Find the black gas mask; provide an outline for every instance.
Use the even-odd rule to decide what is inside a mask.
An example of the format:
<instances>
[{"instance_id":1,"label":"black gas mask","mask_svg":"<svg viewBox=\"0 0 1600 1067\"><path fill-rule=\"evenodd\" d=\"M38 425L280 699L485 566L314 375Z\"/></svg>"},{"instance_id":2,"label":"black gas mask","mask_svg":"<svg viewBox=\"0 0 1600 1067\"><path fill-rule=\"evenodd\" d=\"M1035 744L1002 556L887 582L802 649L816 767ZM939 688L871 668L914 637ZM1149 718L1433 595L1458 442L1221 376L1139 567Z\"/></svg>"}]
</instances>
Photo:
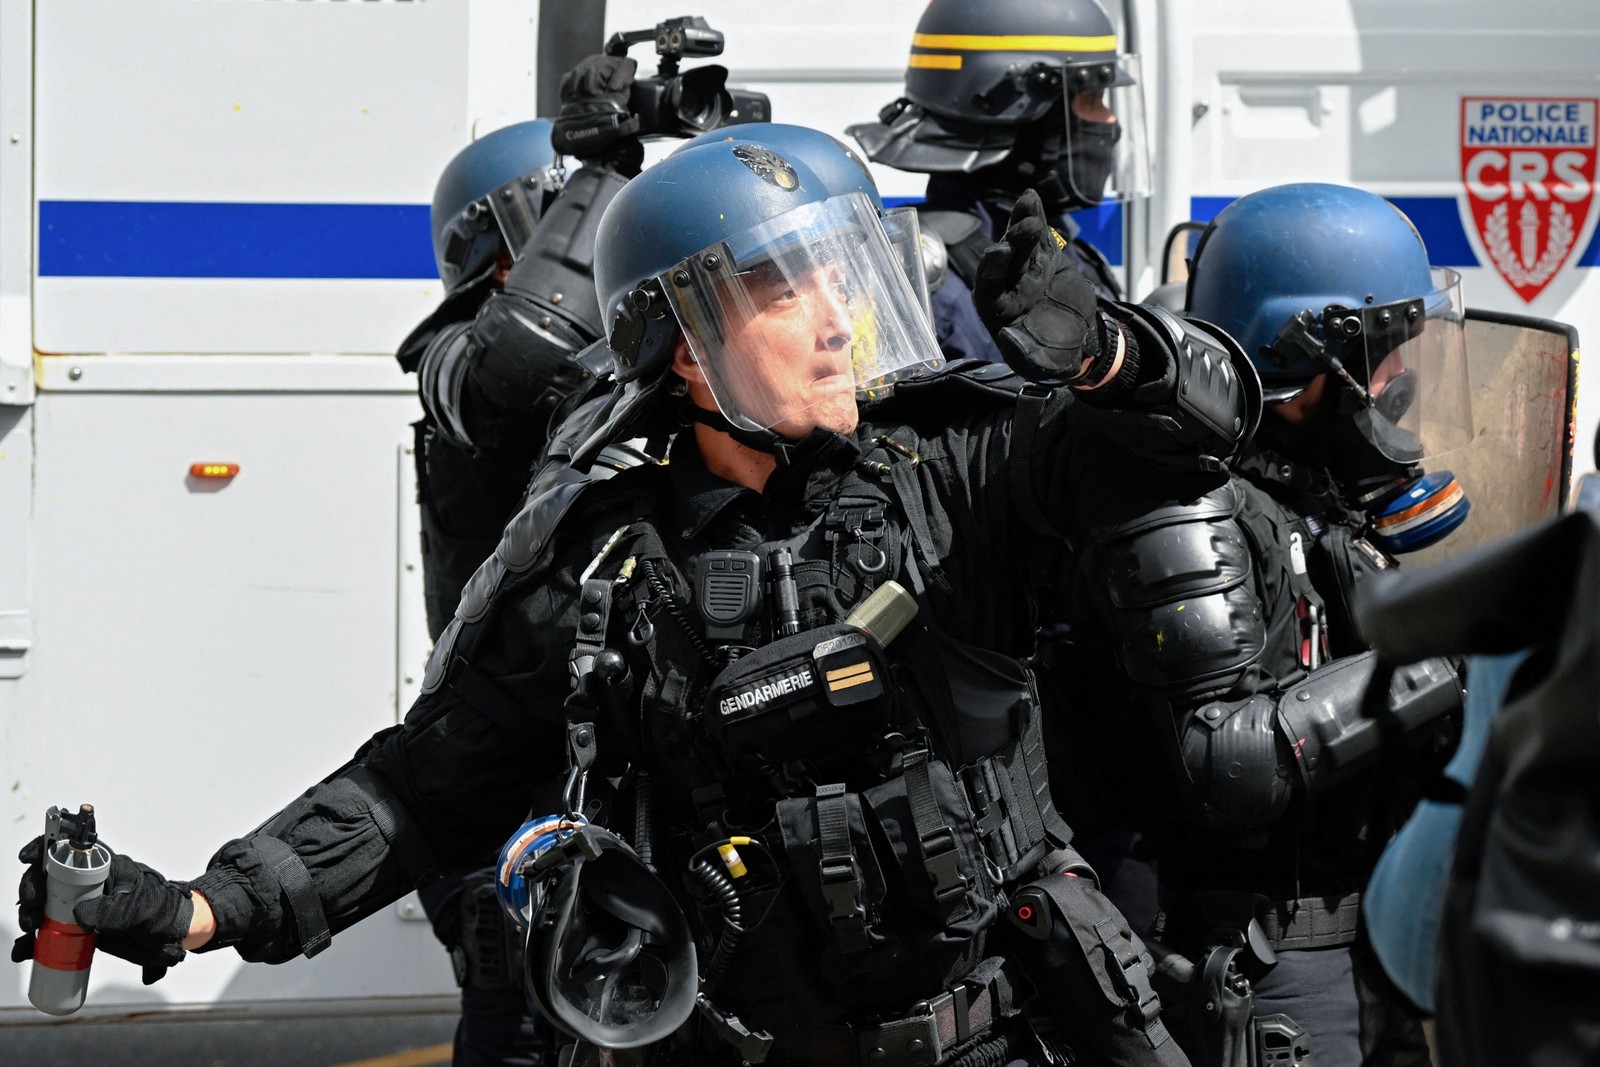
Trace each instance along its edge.
<instances>
[{"instance_id":1,"label":"black gas mask","mask_svg":"<svg viewBox=\"0 0 1600 1067\"><path fill-rule=\"evenodd\" d=\"M1426 473L1419 464L1425 452L1419 437L1399 423L1415 398L1411 377L1403 372L1390 380L1378 397L1369 398L1331 376L1329 388L1337 394L1325 397L1305 421L1294 425L1279 417L1263 419L1260 436L1264 444L1290 459L1326 471L1338 497L1346 507L1367 517L1373 542L1386 551L1397 555L1431 546L1461 525L1471 508L1463 488L1450 471Z\"/></svg>"},{"instance_id":2,"label":"black gas mask","mask_svg":"<svg viewBox=\"0 0 1600 1067\"><path fill-rule=\"evenodd\" d=\"M1091 207L1101 203L1108 182L1116 167L1116 146L1122 135L1122 125L1114 119L1108 122L1086 120L1068 108L1068 131L1067 153L1056 164L1057 177L1063 184L1075 207Z\"/></svg>"}]
</instances>

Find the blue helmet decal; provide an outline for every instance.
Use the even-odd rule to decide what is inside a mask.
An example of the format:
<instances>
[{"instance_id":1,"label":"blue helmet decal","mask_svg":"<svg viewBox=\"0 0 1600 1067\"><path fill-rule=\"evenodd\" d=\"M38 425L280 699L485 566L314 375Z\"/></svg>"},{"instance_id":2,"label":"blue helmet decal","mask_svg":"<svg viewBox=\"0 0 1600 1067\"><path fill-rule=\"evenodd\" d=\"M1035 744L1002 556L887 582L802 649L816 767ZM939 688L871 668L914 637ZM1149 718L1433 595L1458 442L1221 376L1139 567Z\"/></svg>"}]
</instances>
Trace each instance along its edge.
<instances>
[{"instance_id":1,"label":"blue helmet decal","mask_svg":"<svg viewBox=\"0 0 1600 1067\"><path fill-rule=\"evenodd\" d=\"M850 147L823 131L798 125L771 123L747 123L702 134L686 142L677 152L681 152L710 143L749 144L764 147L788 159L797 159L812 169L834 195L855 191L865 193L881 211L882 204L880 194L866 164Z\"/></svg>"}]
</instances>

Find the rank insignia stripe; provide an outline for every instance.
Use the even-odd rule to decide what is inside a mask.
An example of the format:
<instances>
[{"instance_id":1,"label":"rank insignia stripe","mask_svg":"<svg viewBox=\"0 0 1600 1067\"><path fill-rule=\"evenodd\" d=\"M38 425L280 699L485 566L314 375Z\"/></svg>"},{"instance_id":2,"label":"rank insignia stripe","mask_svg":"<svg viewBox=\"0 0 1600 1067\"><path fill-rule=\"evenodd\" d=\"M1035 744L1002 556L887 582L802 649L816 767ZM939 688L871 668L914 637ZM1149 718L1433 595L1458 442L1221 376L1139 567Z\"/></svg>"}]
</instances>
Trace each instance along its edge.
<instances>
[{"instance_id":1,"label":"rank insignia stripe","mask_svg":"<svg viewBox=\"0 0 1600 1067\"><path fill-rule=\"evenodd\" d=\"M865 661L856 664L827 671L825 677L830 691L836 691L873 681L874 677L870 663Z\"/></svg>"}]
</instances>

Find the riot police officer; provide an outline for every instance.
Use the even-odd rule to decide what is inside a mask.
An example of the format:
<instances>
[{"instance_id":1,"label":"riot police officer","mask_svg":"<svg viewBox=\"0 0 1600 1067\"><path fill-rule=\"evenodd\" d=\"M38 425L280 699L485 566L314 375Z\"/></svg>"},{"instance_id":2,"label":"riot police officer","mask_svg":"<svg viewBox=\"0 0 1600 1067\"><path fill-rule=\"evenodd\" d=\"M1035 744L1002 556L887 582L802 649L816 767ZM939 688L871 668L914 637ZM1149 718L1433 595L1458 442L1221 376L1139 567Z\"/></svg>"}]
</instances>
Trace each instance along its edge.
<instances>
[{"instance_id":1,"label":"riot police officer","mask_svg":"<svg viewBox=\"0 0 1600 1067\"><path fill-rule=\"evenodd\" d=\"M543 435L534 425L540 407L548 420L552 402L578 379L568 351L534 336L513 336L499 325L516 297L504 295L515 254L527 242L558 188L549 120L534 120L503 127L476 140L451 158L436 183L431 215L436 260L446 293L441 305L405 339L396 356L405 370L417 372L425 416L414 427L425 602L430 635L435 640L450 617L465 582L490 551L523 492ZM485 871L437 873L418 886L420 898L435 933L450 952L463 1010L455 1035L453 1061L459 1067L480 1064L537 1064L545 1052L549 1031L529 1014L522 991L520 958ZM529 425L525 429L516 416L526 410Z\"/></svg>"},{"instance_id":2,"label":"riot police officer","mask_svg":"<svg viewBox=\"0 0 1600 1067\"><path fill-rule=\"evenodd\" d=\"M193 948L234 947L253 961L321 952L335 932L384 907L429 867L483 854L517 826L538 783L562 782L569 849L525 873L558 879L541 904L529 967L535 994L574 1035L612 1049L658 1042L684 1062L854 1063L1051 1062L1042 1044L1067 1036L1080 1051L1126 1062L1183 1063L1162 1024L1139 943L1072 857L1050 797L1030 685L1016 658L1032 643L1032 591L1015 567L1077 516L1108 501L1131 469L1175 492L1204 489L1250 431L1249 363L1219 334L1151 309L1097 304L1091 285L1068 266L1031 197L983 272L985 299L1015 368L918 374L938 349L869 197L833 193L811 167L764 144L734 139L685 150L650 169L619 192L601 220L594 267L618 384L571 455L575 472L611 440L678 427L669 464L640 464L604 479L568 478L526 504L467 588L406 719L246 837L224 844L200 878L180 884L122 858L94 921L103 947L147 966L151 980ZM37 893L24 888L24 927L37 927Z\"/></svg>"},{"instance_id":3,"label":"riot police officer","mask_svg":"<svg viewBox=\"0 0 1600 1067\"><path fill-rule=\"evenodd\" d=\"M1082 786L1065 805L1078 829L1136 825L1159 860L1164 911L1152 935L1195 961L1191 1054L1208 1062L1245 1063L1251 1049L1295 1063L1309 1048L1318 1066L1426 1062L1420 1029L1357 943L1360 892L1382 842L1404 816L1412 795L1394 768L1435 757L1458 721L1462 690L1453 665L1438 658L1407 667L1393 684L1387 726L1363 715L1361 703L1374 663L1350 605L1363 577L1395 566L1397 555L1434 543L1461 523L1470 505L1449 472L1423 473L1421 461L1467 441L1462 305L1454 273L1430 268L1422 241L1406 217L1381 197L1336 185L1281 186L1243 197L1222 211L1199 239L1188 284L1188 312L1235 335L1260 372L1267 405L1254 445L1226 485L1198 497L1170 497L1079 533L1069 671L1087 686L1084 699L1067 705L1060 781Z\"/></svg>"},{"instance_id":4,"label":"riot police officer","mask_svg":"<svg viewBox=\"0 0 1600 1067\"><path fill-rule=\"evenodd\" d=\"M625 113L633 60L602 56L589 58L563 76L559 117L515 124L481 137L452 158L437 182L432 211L436 257L447 292L443 304L402 343L397 357L405 369L417 372L425 417L417 424L416 453L425 598L430 637L436 641L452 615L468 578L489 555L521 501L552 421L592 376L576 356L603 333L592 284L593 233L609 200L639 168L643 147L623 130L602 138L572 138L573 129L593 129L597 113ZM464 1006L454 1045L456 1065L539 1063L549 1031L529 1014L522 989L520 951L495 900L486 854L472 870L431 876L418 887L422 903L439 938L449 947ZM577 156L583 165L562 181L553 142Z\"/></svg>"},{"instance_id":5,"label":"riot police officer","mask_svg":"<svg viewBox=\"0 0 1600 1067\"><path fill-rule=\"evenodd\" d=\"M1093 280L1103 297L1117 299L1121 290L1105 257L1082 237L1070 211L1148 195L1149 177L1137 54L1118 54L1114 26L1097 0L932 0L917 24L907 65L904 96L883 108L878 121L849 127L870 160L901 170L929 174L925 204L920 207L923 229L942 241L948 271L932 291L937 333L947 356L1000 357L975 317L970 296L982 250L999 237L1014 202L1028 188L1037 192L1074 265Z\"/></svg>"}]
</instances>

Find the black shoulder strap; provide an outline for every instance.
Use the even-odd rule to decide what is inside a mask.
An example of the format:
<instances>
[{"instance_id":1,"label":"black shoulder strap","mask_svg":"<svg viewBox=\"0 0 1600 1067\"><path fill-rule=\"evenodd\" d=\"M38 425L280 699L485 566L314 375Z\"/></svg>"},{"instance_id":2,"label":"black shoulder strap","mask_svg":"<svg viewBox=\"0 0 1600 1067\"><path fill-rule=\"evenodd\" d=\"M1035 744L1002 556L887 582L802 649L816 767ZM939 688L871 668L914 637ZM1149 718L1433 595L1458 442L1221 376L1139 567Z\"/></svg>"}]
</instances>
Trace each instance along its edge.
<instances>
[{"instance_id":1,"label":"black shoulder strap","mask_svg":"<svg viewBox=\"0 0 1600 1067\"><path fill-rule=\"evenodd\" d=\"M970 288L974 283L979 262L985 249L994 243L985 229L981 220L967 212L951 211L919 211L919 221L923 229L939 237L945 245L950 268Z\"/></svg>"}]
</instances>

